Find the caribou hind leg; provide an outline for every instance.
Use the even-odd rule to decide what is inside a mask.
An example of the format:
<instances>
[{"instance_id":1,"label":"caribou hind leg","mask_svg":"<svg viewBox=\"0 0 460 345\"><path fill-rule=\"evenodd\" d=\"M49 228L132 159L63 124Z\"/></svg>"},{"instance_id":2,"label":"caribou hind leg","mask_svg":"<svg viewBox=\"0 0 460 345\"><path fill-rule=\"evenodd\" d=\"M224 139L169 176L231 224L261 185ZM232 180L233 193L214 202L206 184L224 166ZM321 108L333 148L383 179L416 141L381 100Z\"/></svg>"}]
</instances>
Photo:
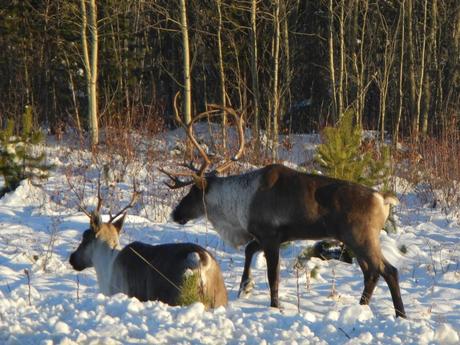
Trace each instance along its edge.
<instances>
[{"instance_id":1,"label":"caribou hind leg","mask_svg":"<svg viewBox=\"0 0 460 345\"><path fill-rule=\"evenodd\" d=\"M398 273L397 269L390 264L388 262L383 256L380 251L380 249L372 251L373 253L372 257L369 255L365 257L358 257L358 261L363 272L364 278L364 289L360 300L360 304L365 305L369 304L372 295L380 275L384 278L389 288L392 298L396 314L396 316L406 318L406 315L401 296L399 285Z\"/></svg>"},{"instance_id":2,"label":"caribou hind leg","mask_svg":"<svg viewBox=\"0 0 460 345\"><path fill-rule=\"evenodd\" d=\"M252 241L248 243L245 249L245 260L243 273L241 279L240 286L238 294L238 297L242 297L246 296L250 294L254 286L254 281L251 274L251 265L254 254L261 250L261 246L256 240L252 240Z\"/></svg>"},{"instance_id":3,"label":"caribou hind leg","mask_svg":"<svg viewBox=\"0 0 460 345\"><path fill-rule=\"evenodd\" d=\"M390 264L383 258L383 266L380 273L385 280L390 290L394 306L396 312L396 316L406 318L406 315L401 296L399 284L398 270Z\"/></svg>"},{"instance_id":4,"label":"caribou hind leg","mask_svg":"<svg viewBox=\"0 0 460 345\"><path fill-rule=\"evenodd\" d=\"M380 276L378 270L374 267L370 267L366 261L362 259L358 259L361 268L364 276L364 289L360 301L360 305L368 305L372 296L374 290L378 282Z\"/></svg>"}]
</instances>

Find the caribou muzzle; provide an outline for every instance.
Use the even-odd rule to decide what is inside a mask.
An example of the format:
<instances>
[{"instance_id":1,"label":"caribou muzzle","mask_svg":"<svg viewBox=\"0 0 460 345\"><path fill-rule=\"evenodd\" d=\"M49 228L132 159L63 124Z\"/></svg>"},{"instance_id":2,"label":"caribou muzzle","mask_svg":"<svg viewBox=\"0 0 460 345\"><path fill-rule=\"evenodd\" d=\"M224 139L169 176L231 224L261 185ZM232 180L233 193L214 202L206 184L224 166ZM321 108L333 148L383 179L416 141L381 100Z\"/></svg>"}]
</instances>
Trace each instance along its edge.
<instances>
[{"instance_id":1,"label":"caribou muzzle","mask_svg":"<svg viewBox=\"0 0 460 345\"><path fill-rule=\"evenodd\" d=\"M177 208L175 208L172 213L171 216L172 216L172 220L176 223L180 224L181 225L185 225L190 219L181 214L180 213Z\"/></svg>"},{"instance_id":2,"label":"caribou muzzle","mask_svg":"<svg viewBox=\"0 0 460 345\"><path fill-rule=\"evenodd\" d=\"M87 267L80 262L79 261L75 252L73 253L72 253L70 257L69 262L73 268L77 271L81 271L85 269Z\"/></svg>"}]
</instances>

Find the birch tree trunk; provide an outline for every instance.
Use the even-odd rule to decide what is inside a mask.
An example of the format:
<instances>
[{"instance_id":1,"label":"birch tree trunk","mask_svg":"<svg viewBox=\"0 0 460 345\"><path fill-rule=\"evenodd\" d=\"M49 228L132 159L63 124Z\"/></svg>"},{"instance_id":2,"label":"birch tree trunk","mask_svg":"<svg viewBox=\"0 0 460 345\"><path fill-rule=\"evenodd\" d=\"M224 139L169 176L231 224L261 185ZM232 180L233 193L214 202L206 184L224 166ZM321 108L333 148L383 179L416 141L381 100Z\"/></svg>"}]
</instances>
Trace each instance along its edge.
<instances>
[{"instance_id":1,"label":"birch tree trunk","mask_svg":"<svg viewBox=\"0 0 460 345\"><path fill-rule=\"evenodd\" d=\"M426 52L427 20L427 8L428 0L425 0L424 5L424 15L423 26L422 47L420 67L420 77L418 87L417 105L417 109L415 125L417 134L416 139L418 139L418 135L420 128L421 107L421 103L423 91L423 87L425 74Z\"/></svg>"},{"instance_id":2,"label":"birch tree trunk","mask_svg":"<svg viewBox=\"0 0 460 345\"><path fill-rule=\"evenodd\" d=\"M425 79L423 83L423 94L424 92L422 115L422 132L423 136L426 136L428 132L428 119L430 111L431 101L431 85L432 87L431 76L432 72L430 70L433 68L429 68L425 74ZM431 17L431 25L428 43L426 58L426 66L435 66L438 65L434 63L435 50L436 42L436 38L437 4L437 0L432 0Z\"/></svg>"},{"instance_id":3,"label":"birch tree trunk","mask_svg":"<svg viewBox=\"0 0 460 345\"><path fill-rule=\"evenodd\" d=\"M223 59L222 34L222 11L221 7L222 3L222 0L216 0L216 2L218 13L218 26L217 37L219 65L220 92L221 104L222 108L226 106L226 100L225 77L225 73ZM223 109L222 116L222 142L224 150L226 150L226 126L227 122L226 113Z\"/></svg>"},{"instance_id":4,"label":"birch tree trunk","mask_svg":"<svg viewBox=\"0 0 460 345\"><path fill-rule=\"evenodd\" d=\"M189 43L188 30L187 17L186 4L186 0L180 0L181 20L182 46L183 44L183 73L184 101L183 105L184 119L185 124L188 125L192 122L191 102L192 101L191 94L191 83L190 60L190 54ZM192 159L192 147L191 143L188 138L186 142L187 150L186 154L188 157L186 158Z\"/></svg>"},{"instance_id":5,"label":"birch tree trunk","mask_svg":"<svg viewBox=\"0 0 460 345\"><path fill-rule=\"evenodd\" d=\"M391 29L379 8L378 13L381 24L380 26L384 34L384 46L385 44L383 59L383 64L377 74L376 80L379 87L379 107L380 135L380 139L383 143L385 134L386 110L388 93L390 81L391 71L393 65L396 48L396 41L399 28L399 24L401 20L401 12L398 18L398 22L395 26L393 35Z\"/></svg>"},{"instance_id":6,"label":"birch tree trunk","mask_svg":"<svg viewBox=\"0 0 460 345\"><path fill-rule=\"evenodd\" d=\"M280 39L280 17L279 15L280 11L280 7L279 0L274 0L274 7L275 5L274 14L274 53L273 60L274 64L273 69L273 134L272 132L273 137L272 158L274 162L278 155L279 133L279 122L278 124L280 98L279 85L279 61Z\"/></svg>"},{"instance_id":7,"label":"birch tree trunk","mask_svg":"<svg viewBox=\"0 0 460 345\"><path fill-rule=\"evenodd\" d=\"M366 34L368 19L368 3L363 1L363 13L362 18L361 33L359 37L357 34L359 32L358 27L358 21L360 1L356 0L356 6L354 24L357 28L353 31L356 32L356 40L359 40L358 56L354 51L352 56L356 79L356 124L362 128L362 119L364 110L367 88L365 84L366 70L366 65L364 61L364 56L365 47L367 43L366 38Z\"/></svg>"},{"instance_id":8,"label":"birch tree trunk","mask_svg":"<svg viewBox=\"0 0 460 345\"><path fill-rule=\"evenodd\" d=\"M337 95L338 93L337 103L338 101L337 108L337 115L339 119L342 117L344 102L344 91L345 67L345 7L345 1L341 0L340 9L339 31L340 37L339 68L339 75L338 88Z\"/></svg>"},{"instance_id":9,"label":"birch tree trunk","mask_svg":"<svg viewBox=\"0 0 460 345\"><path fill-rule=\"evenodd\" d=\"M254 107L254 136L256 140L256 152L259 151L259 147L260 116L259 114L260 110L259 88L258 67L258 59L257 36L257 0L251 0L251 48L252 52L251 57L251 66L252 84L252 88Z\"/></svg>"},{"instance_id":10,"label":"birch tree trunk","mask_svg":"<svg viewBox=\"0 0 460 345\"><path fill-rule=\"evenodd\" d=\"M396 119L396 122L393 134L393 141L395 145L398 143L399 137L399 131L402 115L403 110L404 94L403 89L404 91L404 61L405 39L405 16L406 18L405 9L405 0L402 0L401 5L401 13L400 36L400 42L399 75L399 92L398 111Z\"/></svg>"},{"instance_id":11,"label":"birch tree trunk","mask_svg":"<svg viewBox=\"0 0 460 345\"><path fill-rule=\"evenodd\" d=\"M181 18L181 27L183 50L183 66L184 100L184 121L186 125L191 123L191 86L190 57L189 41L188 32L187 16L186 9L186 0L180 0Z\"/></svg>"},{"instance_id":12,"label":"birch tree trunk","mask_svg":"<svg viewBox=\"0 0 460 345\"><path fill-rule=\"evenodd\" d=\"M67 53L65 51L64 53L64 59L67 69L69 80L69 86L71 90L72 98L72 102L74 107L75 115L75 121L77 128L78 133L81 139L82 133L82 129L80 121L80 116L78 108L77 95L77 91L75 87L75 82L70 68L70 64Z\"/></svg>"},{"instance_id":13,"label":"birch tree trunk","mask_svg":"<svg viewBox=\"0 0 460 345\"><path fill-rule=\"evenodd\" d=\"M99 141L98 119L97 108L97 80L98 72L97 68L98 56L98 41L97 18L97 10L95 0L89 0L89 28L91 48L89 50L87 34L88 26L88 20L86 6L86 0L81 0L82 24L82 36L83 58L87 86L88 100L88 121L90 130L91 142L91 146L96 146Z\"/></svg>"},{"instance_id":14,"label":"birch tree trunk","mask_svg":"<svg viewBox=\"0 0 460 345\"><path fill-rule=\"evenodd\" d=\"M336 93L335 65L334 52L334 17L333 0L329 0L329 35L328 39L329 53L329 69L331 85L331 92L333 107L333 117L334 121L338 118L338 111Z\"/></svg>"},{"instance_id":15,"label":"birch tree trunk","mask_svg":"<svg viewBox=\"0 0 460 345\"><path fill-rule=\"evenodd\" d=\"M282 0L281 5L280 11L282 20L282 40L284 48L284 59L283 63L284 67L284 78L285 86L284 88L286 91L280 99L279 112L279 117L281 122L287 110L291 103L291 92L292 76L291 65L289 29L289 19L286 0ZM310 95L311 99L313 99L312 92Z\"/></svg>"},{"instance_id":16,"label":"birch tree trunk","mask_svg":"<svg viewBox=\"0 0 460 345\"><path fill-rule=\"evenodd\" d=\"M414 45L413 24L413 4L412 0L405 0L406 7L407 21L407 37L408 59L409 85L409 109L410 115L412 122L412 130L416 139L418 136L418 128L416 125L417 121L416 106L416 89L417 87L415 71L415 49Z\"/></svg>"}]
</instances>

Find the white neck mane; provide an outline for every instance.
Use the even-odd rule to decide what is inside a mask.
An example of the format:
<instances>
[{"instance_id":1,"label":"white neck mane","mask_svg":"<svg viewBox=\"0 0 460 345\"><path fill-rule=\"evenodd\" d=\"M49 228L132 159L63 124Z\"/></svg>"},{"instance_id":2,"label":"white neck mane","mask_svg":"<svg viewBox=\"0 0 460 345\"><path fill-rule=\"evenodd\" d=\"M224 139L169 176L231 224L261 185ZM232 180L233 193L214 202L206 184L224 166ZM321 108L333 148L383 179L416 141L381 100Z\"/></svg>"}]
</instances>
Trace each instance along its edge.
<instances>
[{"instance_id":1,"label":"white neck mane","mask_svg":"<svg viewBox=\"0 0 460 345\"><path fill-rule=\"evenodd\" d=\"M113 249L106 243L102 241L96 241L93 252L92 259L96 273L100 292L108 296L112 295L120 290L120 289L111 282L112 278L113 268L113 264L116 258L120 251L118 246Z\"/></svg>"},{"instance_id":2,"label":"white neck mane","mask_svg":"<svg viewBox=\"0 0 460 345\"><path fill-rule=\"evenodd\" d=\"M260 174L257 170L246 174L226 177L215 180L206 196L207 214L210 221L215 229L225 241L236 247L247 243L252 237L247 231L248 228L250 204L254 194L258 190L260 183Z\"/></svg>"}]
</instances>

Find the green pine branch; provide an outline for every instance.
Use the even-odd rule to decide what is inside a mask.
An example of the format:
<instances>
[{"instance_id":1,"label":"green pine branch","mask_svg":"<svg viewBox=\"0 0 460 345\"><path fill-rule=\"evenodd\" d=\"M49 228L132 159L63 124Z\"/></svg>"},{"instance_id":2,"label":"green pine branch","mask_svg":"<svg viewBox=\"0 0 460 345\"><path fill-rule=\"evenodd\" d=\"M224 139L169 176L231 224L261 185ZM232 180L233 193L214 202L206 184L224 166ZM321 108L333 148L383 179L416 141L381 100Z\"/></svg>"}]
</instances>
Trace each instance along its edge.
<instances>
[{"instance_id":1,"label":"green pine branch","mask_svg":"<svg viewBox=\"0 0 460 345\"><path fill-rule=\"evenodd\" d=\"M338 126L325 128L322 134L323 144L319 145L315 159L325 174L332 177L351 181L370 186L382 184L388 187L388 180L391 174L390 151L388 146L382 146L376 158L372 152L364 152L362 144L362 131L360 127L353 124L354 117L354 111L350 108L342 117Z\"/></svg>"},{"instance_id":2,"label":"green pine branch","mask_svg":"<svg viewBox=\"0 0 460 345\"><path fill-rule=\"evenodd\" d=\"M14 121L8 120L5 129L0 130L0 173L3 177L5 185L0 192L0 196L17 188L22 180L27 179L42 179L47 178L52 166L45 163L46 159L45 153L34 150L34 146L42 143L44 139L42 132L33 130L33 108L27 105L23 116L22 127L20 133L15 133L15 126Z\"/></svg>"}]
</instances>

